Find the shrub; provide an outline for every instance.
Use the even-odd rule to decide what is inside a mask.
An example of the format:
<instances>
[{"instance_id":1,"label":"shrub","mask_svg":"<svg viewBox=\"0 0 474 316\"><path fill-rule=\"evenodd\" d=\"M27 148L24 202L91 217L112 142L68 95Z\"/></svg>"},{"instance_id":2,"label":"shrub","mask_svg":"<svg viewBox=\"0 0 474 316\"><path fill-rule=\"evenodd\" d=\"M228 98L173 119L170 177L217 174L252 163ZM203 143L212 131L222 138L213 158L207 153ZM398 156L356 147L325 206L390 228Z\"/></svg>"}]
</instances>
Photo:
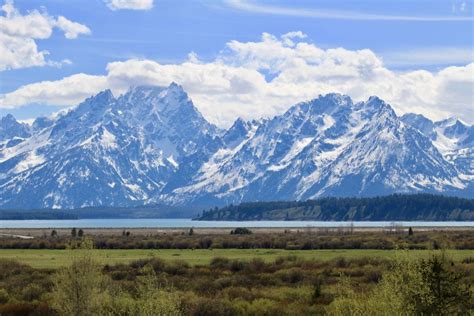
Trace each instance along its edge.
<instances>
[{"instance_id":1,"label":"shrub","mask_svg":"<svg viewBox=\"0 0 474 316\"><path fill-rule=\"evenodd\" d=\"M222 257L215 257L211 259L210 266L213 268L227 268L229 265L230 261L228 258Z\"/></svg>"},{"instance_id":2,"label":"shrub","mask_svg":"<svg viewBox=\"0 0 474 316\"><path fill-rule=\"evenodd\" d=\"M238 260L233 260L230 265L230 270L233 272L237 272L243 270L246 264L242 261Z\"/></svg>"},{"instance_id":3,"label":"shrub","mask_svg":"<svg viewBox=\"0 0 474 316\"><path fill-rule=\"evenodd\" d=\"M468 285L461 283L461 275L449 269L449 264L444 255L434 255L429 259L412 260L407 257L396 259L392 271L384 274L380 283L376 285L374 289L367 294L361 294L354 292L347 277L342 277L338 287L338 296L329 307L328 314L345 315L384 315L389 310L391 314L398 315L412 314L417 315L460 315L469 314L472 302L472 294Z\"/></svg>"},{"instance_id":4,"label":"shrub","mask_svg":"<svg viewBox=\"0 0 474 316\"><path fill-rule=\"evenodd\" d=\"M90 316L98 313L101 305L99 299L103 290L103 283L104 279L100 271L100 267L93 257L90 251L92 248L92 242L86 241L80 245L79 249L71 250L72 261L71 265L58 271L53 279L53 286L52 301L54 309L61 315Z\"/></svg>"},{"instance_id":5,"label":"shrub","mask_svg":"<svg viewBox=\"0 0 474 316\"><path fill-rule=\"evenodd\" d=\"M0 288L0 304L3 304L8 302L9 300L9 296L7 291L5 290L7 289Z\"/></svg>"},{"instance_id":6,"label":"shrub","mask_svg":"<svg viewBox=\"0 0 474 316\"><path fill-rule=\"evenodd\" d=\"M238 235L247 235L252 234L252 231L247 228L237 228L233 230L232 229L231 234Z\"/></svg>"},{"instance_id":7,"label":"shrub","mask_svg":"<svg viewBox=\"0 0 474 316\"><path fill-rule=\"evenodd\" d=\"M22 291L22 299L26 301L31 301L38 300L41 296L44 291L43 287L42 289L38 284L31 283L33 284L28 284Z\"/></svg>"}]
</instances>

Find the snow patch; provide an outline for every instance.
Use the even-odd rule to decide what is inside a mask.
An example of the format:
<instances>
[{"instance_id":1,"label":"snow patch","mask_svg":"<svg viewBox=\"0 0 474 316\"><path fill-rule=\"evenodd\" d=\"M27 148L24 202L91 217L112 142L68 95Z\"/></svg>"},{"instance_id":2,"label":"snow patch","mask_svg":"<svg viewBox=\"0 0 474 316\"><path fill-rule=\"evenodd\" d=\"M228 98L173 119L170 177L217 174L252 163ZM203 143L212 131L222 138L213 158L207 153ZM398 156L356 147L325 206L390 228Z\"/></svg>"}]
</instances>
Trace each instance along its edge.
<instances>
[{"instance_id":1,"label":"snow patch","mask_svg":"<svg viewBox=\"0 0 474 316\"><path fill-rule=\"evenodd\" d=\"M104 127L103 132L101 138L101 142L103 146L107 148L114 149L118 148L118 146L116 142L116 137L105 128Z\"/></svg>"},{"instance_id":2,"label":"snow patch","mask_svg":"<svg viewBox=\"0 0 474 316\"><path fill-rule=\"evenodd\" d=\"M38 155L37 156L36 151L31 151L26 158L17 164L14 170L15 173L19 173L34 167L41 164L45 162L45 159L43 155Z\"/></svg>"}]
</instances>

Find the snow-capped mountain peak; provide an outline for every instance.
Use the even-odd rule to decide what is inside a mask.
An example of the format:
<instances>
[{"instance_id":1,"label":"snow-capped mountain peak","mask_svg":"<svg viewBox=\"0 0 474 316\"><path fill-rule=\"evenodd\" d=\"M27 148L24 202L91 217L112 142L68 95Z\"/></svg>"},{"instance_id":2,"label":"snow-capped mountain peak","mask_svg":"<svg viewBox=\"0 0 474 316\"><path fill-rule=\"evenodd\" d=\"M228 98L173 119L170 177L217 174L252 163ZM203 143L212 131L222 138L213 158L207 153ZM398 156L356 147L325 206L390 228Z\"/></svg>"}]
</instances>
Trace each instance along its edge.
<instances>
[{"instance_id":1,"label":"snow-capped mountain peak","mask_svg":"<svg viewBox=\"0 0 474 316\"><path fill-rule=\"evenodd\" d=\"M17 121L13 115L8 114L0 119L0 141L8 140L17 137L25 138L30 136L30 133L28 124L21 123Z\"/></svg>"},{"instance_id":2,"label":"snow-capped mountain peak","mask_svg":"<svg viewBox=\"0 0 474 316\"><path fill-rule=\"evenodd\" d=\"M386 194L396 192L438 192L447 191L452 192L468 190L469 184L453 163L446 160L428 138L416 129L403 123L390 106L378 97L370 97L367 101L354 104L349 97L338 94L329 94L294 106L285 113L261 124L255 132L243 138L237 149L221 152L202 167L193 181L187 186L177 189L166 197L171 203L203 203L211 201L215 203L234 203L242 201L284 199L288 200L313 198L324 195L352 196ZM245 131L243 121L237 120L228 132Z\"/></svg>"},{"instance_id":3,"label":"snow-capped mountain peak","mask_svg":"<svg viewBox=\"0 0 474 316\"><path fill-rule=\"evenodd\" d=\"M370 97L367 101L355 103L348 96L332 93L298 104L272 119L246 121L240 118L225 132L206 120L180 85L173 83L167 87L135 86L116 98L110 90L103 91L54 118L38 118L31 126L17 122L11 115L0 120L0 207L21 208L67 208L104 205L125 206L148 203L162 203L205 206L256 200L306 199L326 195L364 196L400 192L440 192L464 195L472 194L474 175L473 127L456 120L434 122L419 115L407 114L399 118L388 104L377 97Z\"/></svg>"}]
</instances>

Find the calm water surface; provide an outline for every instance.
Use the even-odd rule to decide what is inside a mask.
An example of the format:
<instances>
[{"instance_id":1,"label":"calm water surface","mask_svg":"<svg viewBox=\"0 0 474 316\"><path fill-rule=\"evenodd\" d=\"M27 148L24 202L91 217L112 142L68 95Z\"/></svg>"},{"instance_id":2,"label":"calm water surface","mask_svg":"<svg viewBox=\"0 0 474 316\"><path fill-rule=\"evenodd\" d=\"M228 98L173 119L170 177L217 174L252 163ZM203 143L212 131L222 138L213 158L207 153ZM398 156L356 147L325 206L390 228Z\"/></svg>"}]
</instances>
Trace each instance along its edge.
<instances>
[{"instance_id":1,"label":"calm water surface","mask_svg":"<svg viewBox=\"0 0 474 316\"><path fill-rule=\"evenodd\" d=\"M262 227L266 228L273 227L344 227L352 224L356 227L388 227L394 224L402 226L421 227L474 227L474 222L470 221L464 222L409 222L399 221L395 222L381 221L376 222L374 221L344 222L336 221L194 221L190 219L80 219L76 220L6 220L0 221L0 228L69 228L73 227L80 228L162 228L188 228L192 227L199 228L222 228L245 227L253 228Z\"/></svg>"}]
</instances>

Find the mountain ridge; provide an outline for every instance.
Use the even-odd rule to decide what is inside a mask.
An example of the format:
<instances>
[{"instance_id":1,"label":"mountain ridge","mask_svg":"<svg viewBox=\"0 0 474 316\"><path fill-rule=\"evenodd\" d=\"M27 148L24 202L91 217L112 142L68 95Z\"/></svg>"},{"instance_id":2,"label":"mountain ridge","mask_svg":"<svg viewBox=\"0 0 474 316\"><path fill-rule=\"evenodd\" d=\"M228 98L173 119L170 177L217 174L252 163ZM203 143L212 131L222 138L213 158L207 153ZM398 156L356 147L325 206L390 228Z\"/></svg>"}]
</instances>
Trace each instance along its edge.
<instances>
[{"instance_id":1,"label":"mountain ridge","mask_svg":"<svg viewBox=\"0 0 474 316\"><path fill-rule=\"evenodd\" d=\"M245 121L239 118L229 129L223 130L205 120L181 86L173 82L169 87L145 86L133 87L116 98L110 90L103 91L55 118L39 118L30 126L16 122L12 116L2 119L0 125L0 208L72 208L106 206L134 206L147 204L190 205L210 206L259 200L292 199L300 200L326 196L369 196L385 194L426 192L470 196L474 188L474 127L457 120L434 122L420 115L410 114L398 117L389 104L374 95L365 102L354 103L350 97L334 93L294 105L281 115L268 119Z\"/></svg>"}]
</instances>

